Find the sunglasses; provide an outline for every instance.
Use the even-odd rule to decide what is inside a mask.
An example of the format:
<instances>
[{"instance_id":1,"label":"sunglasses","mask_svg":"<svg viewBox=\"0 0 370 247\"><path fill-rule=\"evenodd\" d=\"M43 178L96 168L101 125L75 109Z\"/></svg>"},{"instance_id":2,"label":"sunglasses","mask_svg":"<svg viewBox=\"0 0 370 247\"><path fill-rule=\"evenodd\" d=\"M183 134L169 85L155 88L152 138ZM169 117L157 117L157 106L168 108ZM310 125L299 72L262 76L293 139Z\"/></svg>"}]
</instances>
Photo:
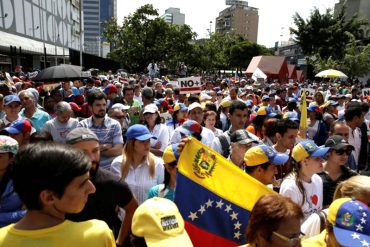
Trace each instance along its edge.
<instances>
[{"instance_id":1,"label":"sunglasses","mask_svg":"<svg viewBox=\"0 0 370 247\"><path fill-rule=\"evenodd\" d=\"M341 155L345 154L349 156L351 154L352 150L350 149L342 149L340 150L335 150L336 154Z\"/></svg>"}]
</instances>

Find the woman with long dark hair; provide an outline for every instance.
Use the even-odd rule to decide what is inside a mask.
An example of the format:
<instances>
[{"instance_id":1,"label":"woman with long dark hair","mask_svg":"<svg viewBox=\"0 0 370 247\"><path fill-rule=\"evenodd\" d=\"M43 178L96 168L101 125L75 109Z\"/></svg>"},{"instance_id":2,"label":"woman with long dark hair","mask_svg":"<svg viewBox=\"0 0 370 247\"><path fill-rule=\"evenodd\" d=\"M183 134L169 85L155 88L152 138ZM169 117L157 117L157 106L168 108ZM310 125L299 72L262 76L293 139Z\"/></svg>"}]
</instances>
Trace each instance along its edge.
<instances>
[{"instance_id":1,"label":"woman with long dark hair","mask_svg":"<svg viewBox=\"0 0 370 247\"><path fill-rule=\"evenodd\" d=\"M171 140L171 138L173 133L176 128L180 126L186 121L187 111L187 107L182 103L177 103L173 108L173 112L172 119L166 122L166 125L169 131L169 136Z\"/></svg>"},{"instance_id":2,"label":"woman with long dark hair","mask_svg":"<svg viewBox=\"0 0 370 247\"><path fill-rule=\"evenodd\" d=\"M327 148L318 147L313 141L302 141L295 146L292 151L292 161L293 169L284 179L280 188L280 194L290 198L296 203L301 206L306 219L310 215L322 209L323 199L323 182L319 175L315 174L323 171L323 158L329 150L328 146Z\"/></svg>"}]
</instances>

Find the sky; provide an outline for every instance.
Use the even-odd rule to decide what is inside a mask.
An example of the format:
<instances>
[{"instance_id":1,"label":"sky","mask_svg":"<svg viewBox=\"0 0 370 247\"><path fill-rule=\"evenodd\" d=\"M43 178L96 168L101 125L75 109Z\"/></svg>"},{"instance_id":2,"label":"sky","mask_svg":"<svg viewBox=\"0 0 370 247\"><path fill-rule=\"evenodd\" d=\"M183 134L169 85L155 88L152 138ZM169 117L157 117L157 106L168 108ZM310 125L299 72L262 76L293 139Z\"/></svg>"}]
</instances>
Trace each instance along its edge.
<instances>
[{"instance_id":1,"label":"sky","mask_svg":"<svg viewBox=\"0 0 370 247\"><path fill-rule=\"evenodd\" d=\"M269 47L273 47L276 41L284 41L288 40L290 36L288 28L293 26L293 21L292 16L297 12L305 19L309 17L311 11L316 6L322 14L328 8L334 9L334 5L340 0L248 0L248 6L259 8L259 19L258 38L257 43ZM172 7L180 8L180 12L185 14L185 23L190 26L198 34L198 38L205 38L209 35L207 29L211 28L213 33L215 30L215 20L221 11L227 7L224 0L117 0L117 17L120 24L125 17L134 12L136 9L145 4L152 4L158 11L160 16L164 13L167 8Z\"/></svg>"}]
</instances>

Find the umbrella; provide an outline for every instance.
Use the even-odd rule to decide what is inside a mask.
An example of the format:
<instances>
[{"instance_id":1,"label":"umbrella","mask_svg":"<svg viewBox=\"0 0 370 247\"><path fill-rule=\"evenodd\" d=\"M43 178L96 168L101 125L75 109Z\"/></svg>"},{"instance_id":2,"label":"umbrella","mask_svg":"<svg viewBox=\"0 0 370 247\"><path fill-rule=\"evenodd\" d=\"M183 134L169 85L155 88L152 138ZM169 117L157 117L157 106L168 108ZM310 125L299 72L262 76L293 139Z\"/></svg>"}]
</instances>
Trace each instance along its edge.
<instances>
[{"instance_id":1,"label":"umbrella","mask_svg":"<svg viewBox=\"0 0 370 247\"><path fill-rule=\"evenodd\" d=\"M58 81L71 80L80 79L83 77L82 74L82 67L73 65L69 65L63 64L64 65L53 66L45 69L40 72L34 79L34 81L38 81L47 82L54 81L54 82Z\"/></svg>"},{"instance_id":2,"label":"umbrella","mask_svg":"<svg viewBox=\"0 0 370 247\"><path fill-rule=\"evenodd\" d=\"M342 72L337 70L331 69L326 70L322 71L315 75L315 77L328 78L347 78L349 77Z\"/></svg>"}]
</instances>

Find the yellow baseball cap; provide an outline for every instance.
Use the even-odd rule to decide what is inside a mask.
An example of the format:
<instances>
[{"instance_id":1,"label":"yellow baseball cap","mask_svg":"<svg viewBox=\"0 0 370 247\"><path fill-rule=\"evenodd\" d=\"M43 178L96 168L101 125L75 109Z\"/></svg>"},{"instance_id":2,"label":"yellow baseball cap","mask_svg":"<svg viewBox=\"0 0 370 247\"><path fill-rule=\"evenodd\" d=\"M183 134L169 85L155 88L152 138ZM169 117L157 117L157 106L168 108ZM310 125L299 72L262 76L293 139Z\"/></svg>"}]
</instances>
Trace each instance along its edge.
<instances>
[{"instance_id":1,"label":"yellow baseball cap","mask_svg":"<svg viewBox=\"0 0 370 247\"><path fill-rule=\"evenodd\" d=\"M232 102L228 100L222 100L220 104L223 108L230 107Z\"/></svg>"},{"instance_id":2,"label":"yellow baseball cap","mask_svg":"<svg viewBox=\"0 0 370 247\"><path fill-rule=\"evenodd\" d=\"M300 162L303 159L309 157L324 157L329 150L331 148L325 147L319 147L312 141L307 140L301 142L294 146L293 150L292 151L292 157L296 162Z\"/></svg>"},{"instance_id":3,"label":"yellow baseball cap","mask_svg":"<svg viewBox=\"0 0 370 247\"><path fill-rule=\"evenodd\" d=\"M162 158L165 164L169 164L173 162L178 160L179 156L179 153L177 151L178 144L173 144L166 147L163 153Z\"/></svg>"},{"instance_id":4,"label":"yellow baseball cap","mask_svg":"<svg viewBox=\"0 0 370 247\"><path fill-rule=\"evenodd\" d=\"M188 247L193 245L184 227L184 221L175 203L165 198L155 197L147 200L137 208L133 216L131 228L133 234L139 237L143 237L148 247L161 247L165 246Z\"/></svg>"},{"instance_id":5,"label":"yellow baseball cap","mask_svg":"<svg viewBox=\"0 0 370 247\"><path fill-rule=\"evenodd\" d=\"M289 157L289 156L283 153L278 153L273 149L270 147L266 145L261 145L250 148L246 153L245 152L244 159L246 166L256 166L270 162L269 163L278 165L282 165L288 161Z\"/></svg>"}]
</instances>

